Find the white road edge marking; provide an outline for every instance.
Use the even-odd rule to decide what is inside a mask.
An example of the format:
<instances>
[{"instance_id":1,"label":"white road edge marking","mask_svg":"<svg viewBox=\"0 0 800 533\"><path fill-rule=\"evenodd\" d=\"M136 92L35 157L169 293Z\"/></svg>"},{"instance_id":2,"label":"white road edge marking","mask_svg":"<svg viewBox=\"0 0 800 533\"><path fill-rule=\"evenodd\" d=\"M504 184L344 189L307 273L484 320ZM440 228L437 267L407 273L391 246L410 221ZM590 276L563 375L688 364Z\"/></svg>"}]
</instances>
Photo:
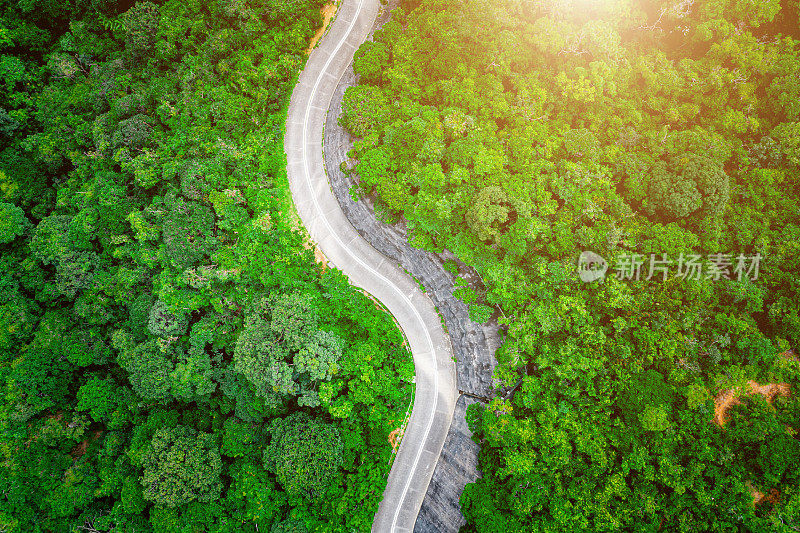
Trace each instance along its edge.
<instances>
[{"instance_id":1,"label":"white road edge marking","mask_svg":"<svg viewBox=\"0 0 800 533\"><path fill-rule=\"evenodd\" d=\"M418 449L416 455L392 520L391 530L395 530L400 511L407 495L412 479L416 470L424 448L424 443L427 439L434 420L438 399L438 364L432 341L422 318L416 308L402 291L394 284L378 272L365 263L344 244L331 226L327 218L321 209L313 190L309 169L307 153L307 128L313 101L321 80L333 59L339 51L351 32L361 11L364 0L359 0L359 5L346 32L329 57L324 67L317 77L308 100L303 127L303 143L302 147L303 161L303 167L306 183L312 192L312 199L318 214L322 219L329 232L340 246L358 263L395 290L412 309L425 334L434 367L434 399L425 431L423 440Z\"/></svg>"}]
</instances>

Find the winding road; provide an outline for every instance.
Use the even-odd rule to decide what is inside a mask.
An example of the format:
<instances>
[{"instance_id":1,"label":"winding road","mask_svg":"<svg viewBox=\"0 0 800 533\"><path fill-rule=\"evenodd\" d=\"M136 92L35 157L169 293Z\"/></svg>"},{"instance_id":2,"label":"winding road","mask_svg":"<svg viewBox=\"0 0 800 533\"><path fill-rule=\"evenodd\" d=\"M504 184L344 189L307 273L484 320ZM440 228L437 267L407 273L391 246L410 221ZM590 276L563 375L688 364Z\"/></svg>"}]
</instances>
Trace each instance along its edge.
<instances>
[{"instance_id":1,"label":"winding road","mask_svg":"<svg viewBox=\"0 0 800 533\"><path fill-rule=\"evenodd\" d=\"M416 374L416 391L413 409L384 491L384 496L373 522L372 532L411 532L449 429L457 397L455 366L450 341L441 324L441 320L431 300L403 270L372 247L357 233L343 213L331 189L325 172L322 139L327 112L334 90L358 47L368 36L379 11L379 0L342 0L335 19L327 33L311 54L293 92L289 106L284 144L290 188L299 217L330 263L345 273L352 284L365 290L384 304L396 319L406 336L414 359Z\"/></svg>"}]
</instances>

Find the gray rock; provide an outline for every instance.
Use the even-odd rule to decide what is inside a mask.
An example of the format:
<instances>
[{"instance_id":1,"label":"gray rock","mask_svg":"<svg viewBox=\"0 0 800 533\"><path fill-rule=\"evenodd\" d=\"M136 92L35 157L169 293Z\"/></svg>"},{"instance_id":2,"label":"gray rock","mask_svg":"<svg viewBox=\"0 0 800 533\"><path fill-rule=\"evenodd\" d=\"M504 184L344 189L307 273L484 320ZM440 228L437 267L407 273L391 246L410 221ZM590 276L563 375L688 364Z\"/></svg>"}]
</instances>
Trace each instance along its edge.
<instances>
[{"instance_id":1,"label":"gray rock","mask_svg":"<svg viewBox=\"0 0 800 533\"><path fill-rule=\"evenodd\" d=\"M477 399L462 395L457 402L451 426L441 455L438 461L414 528L415 533L439 533L447 531L457 532L466 522L460 511L459 500L466 484L475 481L480 475L477 463L479 447L472 439L465 418L466 408L474 403L484 403Z\"/></svg>"},{"instance_id":2,"label":"gray rock","mask_svg":"<svg viewBox=\"0 0 800 533\"><path fill-rule=\"evenodd\" d=\"M408 242L406 224L402 221L390 225L380 221L375 217L374 198L365 197L354 202L349 191L355 184L351 176L346 175L339 169L342 162L354 163L346 156L352 145L351 136L338 124L343 94L347 87L357 84L357 77L350 66L344 74L335 92L327 115L324 138L325 166L331 186L345 214L358 232L379 251L391 259L397 260L400 265L422 283L442 316L452 340L457 360L458 386L460 391L479 397L492 397L494 385L492 377L496 363L494 354L501 342L497 322L493 320L484 325L473 322L469 318L467 306L453 295L455 276L443 267L445 261L456 260L467 278L478 279L477 274L461 262L449 251L440 254L436 254L412 247ZM385 15L379 21L381 26L384 22Z\"/></svg>"},{"instance_id":3,"label":"gray rock","mask_svg":"<svg viewBox=\"0 0 800 533\"><path fill-rule=\"evenodd\" d=\"M460 396L448 435L416 522L415 531L440 533L457 531L465 522L460 512L459 499L465 485L476 480L479 476L477 465L478 446L472 440L464 415L467 406L479 400L472 397L489 398L494 396L493 372L496 365L494 354L501 342L498 324L494 319L485 325L470 321L467 306L453 295L455 276L444 268L445 261L456 260L459 264L459 269L467 279L478 279L478 275L461 262L449 251L437 254L415 248L408 243L406 224L402 221L391 225L378 220L375 215L374 198L364 198L354 201L349 191L355 184L352 177L344 174L340 169L341 162L346 162L351 169L355 162L346 156L352 145L351 136L338 124L343 96L346 89L358 82L351 65L340 80L329 107L324 134L325 167L331 186L345 214L356 230L375 248L389 258L394 260L421 283L432 299L444 321L457 361L457 376L459 392L473 397ZM388 20L390 12L397 4L393 1L377 21L374 30L379 28Z\"/></svg>"}]
</instances>

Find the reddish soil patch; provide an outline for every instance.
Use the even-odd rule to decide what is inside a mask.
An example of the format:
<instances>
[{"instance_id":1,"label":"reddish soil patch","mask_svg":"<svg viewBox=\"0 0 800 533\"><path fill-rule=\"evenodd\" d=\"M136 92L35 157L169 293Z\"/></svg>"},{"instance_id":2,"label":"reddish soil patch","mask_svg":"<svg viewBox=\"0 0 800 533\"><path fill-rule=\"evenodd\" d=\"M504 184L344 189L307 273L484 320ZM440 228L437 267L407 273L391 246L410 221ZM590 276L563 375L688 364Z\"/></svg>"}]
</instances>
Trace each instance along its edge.
<instances>
[{"instance_id":1,"label":"reddish soil patch","mask_svg":"<svg viewBox=\"0 0 800 533\"><path fill-rule=\"evenodd\" d=\"M738 387L721 391L714 399L715 406L714 413L713 422L720 427L723 427L727 421L727 412L731 407L742 403L739 397L741 395ZM758 393L765 397L767 402L771 403L776 395L787 396L791 394L789 383L774 383L761 385L751 380L747 382L747 390L744 394L749 395Z\"/></svg>"},{"instance_id":2,"label":"reddish soil patch","mask_svg":"<svg viewBox=\"0 0 800 533\"><path fill-rule=\"evenodd\" d=\"M71 456L75 459L82 457L86 452L88 448L89 443L96 440L102 435L103 431L101 430L96 430L90 439L86 439L77 444L70 452L70 456Z\"/></svg>"},{"instance_id":3,"label":"reddish soil patch","mask_svg":"<svg viewBox=\"0 0 800 533\"><path fill-rule=\"evenodd\" d=\"M335 13L337 9L337 3L328 3L319 10L323 18L323 22L320 28L312 38L306 51L307 53L311 52L323 35Z\"/></svg>"},{"instance_id":4,"label":"reddish soil patch","mask_svg":"<svg viewBox=\"0 0 800 533\"><path fill-rule=\"evenodd\" d=\"M732 406L742 403L740 397L744 395L761 394L770 405L776 396L791 396L791 389L789 383L771 383L762 385L750 379L747 383L747 389L743 394L738 388L732 388L721 391L714 399L715 405L713 423L722 428L728 420L727 413ZM766 502L777 503L780 498L780 490L773 488L768 495L757 489L751 482L747 480L746 485L753 498L753 506ZM779 355L789 360L800 361L794 351L788 350Z\"/></svg>"},{"instance_id":5,"label":"reddish soil patch","mask_svg":"<svg viewBox=\"0 0 800 533\"><path fill-rule=\"evenodd\" d=\"M773 488L768 495L762 492L756 488L747 480L745 483L753 498L753 505L755 506L761 503L768 502L773 504L777 504L780 499L780 493L777 489Z\"/></svg>"},{"instance_id":6,"label":"reddish soil patch","mask_svg":"<svg viewBox=\"0 0 800 533\"><path fill-rule=\"evenodd\" d=\"M727 412L730 407L742 403L739 399L740 393L738 388L724 389L714 398L715 408L715 412L712 422L723 428L727 420ZM786 396L790 396L791 392L789 383L774 383L761 385L751 379L747 384L747 391L743 394L748 395L757 393L763 395L768 403L771 403L776 395ZM800 362L800 358L793 350L789 349L779 354L779 356L789 360Z\"/></svg>"},{"instance_id":7,"label":"reddish soil patch","mask_svg":"<svg viewBox=\"0 0 800 533\"><path fill-rule=\"evenodd\" d=\"M75 459L83 456L86 452L88 448L89 441L88 439L79 443L76 447L71 450L70 455Z\"/></svg>"},{"instance_id":8,"label":"reddish soil patch","mask_svg":"<svg viewBox=\"0 0 800 533\"><path fill-rule=\"evenodd\" d=\"M400 442L404 433L404 426L402 426L394 430L389 434L388 439L389 444L393 447L393 452L396 452Z\"/></svg>"},{"instance_id":9,"label":"reddish soil patch","mask_svg":"<svg viewBox=\"0 0 800 533\"><path fill-rule=\"evenodd\" d=\"M303 245L306 249L313 250L315 261L321 265L323 272L328 268L328 262L326 257L320 249L318 245L314 243L309 239L304 242Z\"/></svg>"},{"instance_id":10,"label":"reddish soil patch","mask_svg":"<svg viewBox=\"0 0 800 533\"><path fill-rule=\"evenodd\" d=\"M318 246L314 246L314 256L316 261L321 264L323 272L327 269L327 259L321 251Z\"/></svg>"}]
</instances>

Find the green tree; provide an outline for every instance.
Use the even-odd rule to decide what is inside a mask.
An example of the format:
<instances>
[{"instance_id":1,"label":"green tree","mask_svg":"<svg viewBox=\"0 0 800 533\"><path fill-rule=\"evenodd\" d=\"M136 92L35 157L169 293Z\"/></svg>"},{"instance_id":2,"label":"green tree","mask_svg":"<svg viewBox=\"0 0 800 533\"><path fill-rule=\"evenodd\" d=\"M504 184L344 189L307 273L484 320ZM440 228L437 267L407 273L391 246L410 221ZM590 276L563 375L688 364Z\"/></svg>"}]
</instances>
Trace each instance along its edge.
<instances>
[{"instance_id":1,"label":"green tree","mask_svg":"<svg viewBox=\"0 0 800 533\"><path fill-rule=\"evenodd\" d=\"M163 400L170 397L170 381L169 377L174 367L172 356L173 348L162 346L157 340L153 339L137 345L127 332L120 330L113 335L114 346L119 352L117 360L120 366L128 372L128 379L134 391L143 398L153 400Z\"/></svg>"},{"instance_id":2,"label":"green tree","mask_svg":"<svg viewBox=\"0 0 800 533\"><path fill-rule=\"evenodd\" d=\"M162 225L163 245L165 251L172 264L181 269L194 265L213 252L217 245L217 240L214 235L214 224L215 218L209 207L193 202L187 202L182 198L169 193L165 200L165 207L169 210L166 214Z\"/></svg>"},{"instance_id":3,"label":"green tree","mask_svg":"<svg viewBox=\"0 0 800 533\"><path fill-rule=\"evenodd\" d=\"M295 519L290 519L279 522L273 525L270 531L272 533L307 533L309 530L302 521Z\"/></svg>"},{"instance_id":4,"label":"green tree","mask_svg":"<svg viewBox=\"0 0 800 533\"><path fill-rule=\"evenodd\" d=\"M193 501L204 502L211 502L219 498L222 488L220 477L222 469L222 462L213 435L199 432L184 426L178 426L174 428L161 428L157 429L142 459L143 471L141 481L144 488L144 498L162 506L173 508Z\"/></svg>"},{"instance_id":5,"label":"green tree","mask_svg":"<svg viewBox=\"0 0 800 533\"><path fill-rule=\"evenodd\" d=\"M176 314L171 312L166 304L159 300L154 303L150 309L148 323L147 325L149 332L156 336L165 338L170 337L178 337L185 334L188 326L188 317L184 314Z\"/></svg>"},{"instance_id":6,"label":"green tree","mask_svg":"<svg viewBox=\"0 0 800 533\"><path fill-rule=\"evenodd\" d=\"M0 244L5 244L11 242L17 237L23 235L30 224L29 220L25 216L24 211L12 204L6 203L0 203Z\"/></svg>"},{"instance_id":7,"label":"green tree","mask_svg":"<svg viewBox=\"0 0 800 533\"><path fill-rule=\"evenodd\" d=\"M316 499L322 498L329 487L337 483L342 462L343 444L338 430L333 426L299 411L283 419L276 419L269 425L270 442L264 452L264 463L266 468L276 474L278 481L287 493L294 495L306 495Z\"/></svg>"},{"instance_id":8,"label":"green tree","mask_svg":"<svg viewBox=\"0 0 800 533\"><path fill-rule=\"evenodd\" d=\"M121 21L125 30L125 48L132 61L137 61L149 54L152 50L157 38L160 18L158 5L151 2L136 2L129 10L122 15Z\"/></svg>"},{"instance_id":9,"label":"green tree","mask_svg":"<svg viewBox=\"0 0 800 533\"><path fill-rule=\"evenodd\" d=\"M105 420L116 407L116 396L114 390L116 386L112 380L108 379L103 379L94 374L79 390L77 396L77 402L76 410L84 411L88 411L93 419L99 422Z\"/></svg>"}]
</instances>

